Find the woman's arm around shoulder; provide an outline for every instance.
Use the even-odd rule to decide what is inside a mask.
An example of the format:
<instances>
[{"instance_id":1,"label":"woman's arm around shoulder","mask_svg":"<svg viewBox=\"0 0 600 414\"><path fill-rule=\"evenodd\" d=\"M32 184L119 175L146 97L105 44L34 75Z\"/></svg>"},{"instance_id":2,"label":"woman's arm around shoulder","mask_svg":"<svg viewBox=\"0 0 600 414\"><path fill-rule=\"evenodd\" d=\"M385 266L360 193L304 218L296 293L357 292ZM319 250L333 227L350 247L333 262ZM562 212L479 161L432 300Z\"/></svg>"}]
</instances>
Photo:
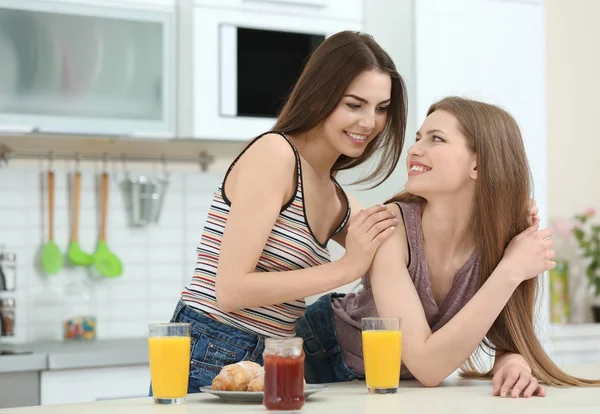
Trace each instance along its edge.
<instances>
[{"instance_id":1,"label":"woman's arm around shoulder","mask_svg":"<svg viewBox=\"0 0 600 414\"><path fill-rule=\"evenodd\" d=\"M393 235L384 242L375 255L371 269L371 281L375 302L379 315L383 317L401 317L403 333L403 361L412 374L425 386L436 386L465 362L480 343L510 298L515 289L522 280L533 277L553 265L546 257L544 240L549 234L548 230L537 231L536 224L514 238L507 250L510 254L505 256L496 269L475 295L444 327L432 334L422 304L408 272L404 255L407 249L404 227L399 225Z\"/></svg>"}]
</instances>

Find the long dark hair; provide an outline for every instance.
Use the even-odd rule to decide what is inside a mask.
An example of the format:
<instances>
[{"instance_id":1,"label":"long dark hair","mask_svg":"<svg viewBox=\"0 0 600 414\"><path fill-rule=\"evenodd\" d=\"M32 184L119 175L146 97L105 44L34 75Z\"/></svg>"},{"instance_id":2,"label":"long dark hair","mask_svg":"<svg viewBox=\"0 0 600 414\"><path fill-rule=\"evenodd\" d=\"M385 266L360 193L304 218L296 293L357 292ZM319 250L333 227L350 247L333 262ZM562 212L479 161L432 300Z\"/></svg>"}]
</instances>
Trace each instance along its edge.
<instances>
[{"instance_id":1,"label":"long dark hair","mask_svg":"<svg viewBox=\"0 0 600 414\"><path fill-rule=\"evenodd\" d=\"M313 52L282 110L273 129L279 131L291 134L306 132L325 120L335 109L347 88L354 79L365 71L377 70L389 74L392 82L391 98L386 125L376 138L369 143L364 151L359 157L353 158L342 155L336 161L332 169L332 173L361 165L375 153L380 151L380 163L367 175L358 181L360 183L376 181L372 187L379 185L390 176L397 164L403 147L407 118L407 102L405 85L391 58L375 41L369 34L350 31L343 31L329 37Z\"/></svg>"}]
</instances>

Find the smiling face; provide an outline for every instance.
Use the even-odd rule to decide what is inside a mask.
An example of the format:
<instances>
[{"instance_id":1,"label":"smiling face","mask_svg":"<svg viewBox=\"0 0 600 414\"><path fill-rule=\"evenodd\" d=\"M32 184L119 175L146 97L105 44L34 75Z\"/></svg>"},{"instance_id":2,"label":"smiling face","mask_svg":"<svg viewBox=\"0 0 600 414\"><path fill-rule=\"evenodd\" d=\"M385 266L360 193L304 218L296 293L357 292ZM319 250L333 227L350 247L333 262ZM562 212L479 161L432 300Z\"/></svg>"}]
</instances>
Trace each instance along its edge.
<instances>
[{"instance_id":1,"label":"smiling face","mask_svg":"<svg viewBox=\"0 0 600 414\"><path fill-rule=\"evenodd\" d=\"M380 71L366 71L357 76L349 86L334 110L323 122L321 126L323 134L334 149L341 154L354 158L360 156L364 151L368 143L372 141L385 127L388 116L388 107L390 103L392 82L389 75Z\"/></svg>"},{"instance_id":2,"label":"smiling face","mask_svg":"<svg viewBox=\"0 0 600 414\"><path fill-rule=\"evenodd\" d=\"M476 155L468 146L457 119L448 112L441 110L436 110L427 117L417 133L416 141L409 149L407 158L408 180L404 186L407 192L426 198L435 193L453 193L471 187L475 192L475 183L477 178Z\"/></svg>"}]
</instances>

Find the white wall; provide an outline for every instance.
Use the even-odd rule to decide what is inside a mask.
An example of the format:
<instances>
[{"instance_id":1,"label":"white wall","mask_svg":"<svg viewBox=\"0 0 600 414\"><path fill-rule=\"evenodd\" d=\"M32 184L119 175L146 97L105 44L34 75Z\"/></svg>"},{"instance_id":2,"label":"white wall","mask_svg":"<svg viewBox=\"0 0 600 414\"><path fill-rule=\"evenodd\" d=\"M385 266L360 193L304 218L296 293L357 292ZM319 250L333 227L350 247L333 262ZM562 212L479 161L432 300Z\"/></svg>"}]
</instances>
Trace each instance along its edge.
<instances>
[{"instance_id":1,"label":"white wall","mask_svg":"<svg viewBox=\"0 0 600 414\"><path fill-rule=\"evenodd\" d=\"M544 58L544 8L541 2L463 0L450 2L435 0L430 2L417 2L417 52L417 98L418 122L423 122L428 106L446 95L457 95L477 99L501 106L513 115L520 126L533 176L535 195L543 224L547 216L546 191L545 71Z\"/></svg>"},{"instance_id":2,"label":"white wall","mask_svg":"<svg viewBox=\"0 0 600 414\"><path fill-rule=\"evenodd\" d=\"M546 0L547 42L547 104L549 211L551 217L569 216L588 207L600 208L600 132L596 126L600 109L600 49L598 43L600 36L600 27L597 20L600 15L600 2L596 0Z\"/></svg>"},{"instance_id":3,"label":"white wall","mask_svg":"<svg viewBox=\"0 0 600 414\"><path fill-rule=\"evenodd\" d=\"M547 136L548 209L551 221L581 212L589 206L600 210L600 133L596 125L600 104L600 51L598 44L600 33L597 18L600 14L600 2L593 0L546 0L547 48L546 66L547 70ZM574 243L558 239L560 255L570 261L571 322L592 322L590 307L592 296L588 290L582 261L578 259L578 253Z\"/></svg>"}]
</instances>

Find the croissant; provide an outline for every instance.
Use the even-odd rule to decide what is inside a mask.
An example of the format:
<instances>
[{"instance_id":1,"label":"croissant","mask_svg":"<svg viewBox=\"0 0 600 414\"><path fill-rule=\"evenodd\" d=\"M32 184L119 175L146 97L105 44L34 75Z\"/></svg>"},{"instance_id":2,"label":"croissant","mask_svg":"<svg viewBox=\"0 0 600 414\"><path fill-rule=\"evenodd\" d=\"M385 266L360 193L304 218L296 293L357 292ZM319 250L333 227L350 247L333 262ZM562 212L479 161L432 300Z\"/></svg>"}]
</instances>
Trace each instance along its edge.
<instances>
[{"instance_id":1,"label":"croissant","mask_svg":"<svg viewBox=\"0 0 600 414\"><path fill-rule=\"evenodd\" d=\"M218 375L212 381L212 390L231 391L246 391L251 380L255 375L257 371L262 367L258 364L250 361L243 361L233 364L224 366Z\"/></svg>"},{"instance_id":2,"label":"croissant","mask_svg":"<svg viewBox=\"0 0 600 414\"><path fill-rule=\"evenodd\" d=\"M264 367L260 367L248 385L247 391L264 391L264 378L265 374Z\"/></svg>"}]
</instances>

